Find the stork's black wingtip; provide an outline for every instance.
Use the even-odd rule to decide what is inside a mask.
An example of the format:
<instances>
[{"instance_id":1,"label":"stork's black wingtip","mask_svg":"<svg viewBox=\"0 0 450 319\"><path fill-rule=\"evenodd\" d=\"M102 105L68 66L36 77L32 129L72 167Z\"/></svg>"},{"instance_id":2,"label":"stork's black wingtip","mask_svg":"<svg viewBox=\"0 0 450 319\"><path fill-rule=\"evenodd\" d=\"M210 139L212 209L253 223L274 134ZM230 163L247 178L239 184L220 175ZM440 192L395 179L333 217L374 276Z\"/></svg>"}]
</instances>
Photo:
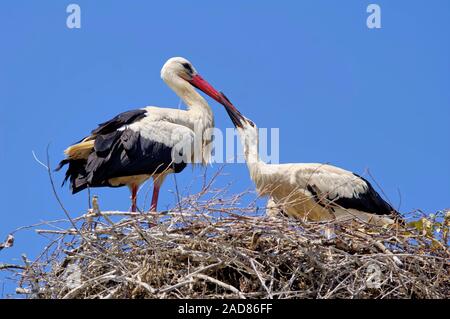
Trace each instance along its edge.
<instances>
[{"instance_id":1,"label":"stork's black wingtip","mask_svg":"<svg viewBox=\"0 0 450 319\"><path fill-rule=\"evenodd\" d=\"M58 165L53 171L56 172L60 171L67 163L68 165L70 161L69 159L65 159L61 161Z\"/></svg>"}]
</instances>

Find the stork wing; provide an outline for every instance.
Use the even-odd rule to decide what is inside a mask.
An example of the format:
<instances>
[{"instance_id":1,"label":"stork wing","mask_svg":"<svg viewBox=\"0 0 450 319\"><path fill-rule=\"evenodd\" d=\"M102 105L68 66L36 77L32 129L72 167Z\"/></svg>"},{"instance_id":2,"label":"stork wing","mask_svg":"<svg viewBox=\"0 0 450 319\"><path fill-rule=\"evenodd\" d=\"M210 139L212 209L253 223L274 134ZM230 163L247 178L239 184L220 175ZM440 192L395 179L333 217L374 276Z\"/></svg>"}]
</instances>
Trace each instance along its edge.
<instances>
[{"instance_id":1,"label":"stork wing","mask_svg":"<svg viewBox=\"0 0 450 319\"><path fill-rule=\"evenodd\" d=\"M169 169L178 172L185 168L187 159L193 150L194 132L185 126L162 121L150 121L143 119L125 127L121 127L111 132L103 130L107 134L100 134L95 138L94 149L87 159L86 169L87 181L91 186L102 185L109 179L117 177L131 176L144 174L148 175L157 174Z\"/></svg>"},{"instance_id":2,"label":"stork wing","mask_svg":"<svg viewBox=\"0 0 450 319\"><path fill-rule=\"evenodd\" d=\"M56 170L60 169L71 160L83 160L87 159L92 150L94 145L94 141L97 136L106 135L112 133L118 129L139 120L145 117L147 111L144 109L137 109L121 113L112 119L106 122L99 124L98 128L92 131L90 135L86 137L75 143L67 148L64 152L67 156L67 159L63 160L59 165Z\"/></svg>"},{"instance_id":3,"label":"stork wing","mask_svg":"<svg viewBox=\"0 0 450 319\"><path fill-rule=\"evenodd\" d=\"M124 126L124 125L128 125L141 119L145 117L147 111L144 109L135 109L137 110L132 110L121 113L112 119L103 123L99 124L98 128L92 131L92 135L98 135L111 133Z\"/></svg>"},{"instance_id":4,"label":"stork wing","mask_svg":"<svg viewBox=\"0 0 450 319\"><path fill-rule=\"evenodd\" d=\"M315 164L315 167L310 166L304 169L301 177L306 189L312 194L317 202L323 206L331 207L338 206L347 209L355 209L362 212L379 215L391 215L397 213L393 207L389 204L378 194L369 181L358 175L348 171L329 165L325 165Z\"/></svg>"}]
</instances>

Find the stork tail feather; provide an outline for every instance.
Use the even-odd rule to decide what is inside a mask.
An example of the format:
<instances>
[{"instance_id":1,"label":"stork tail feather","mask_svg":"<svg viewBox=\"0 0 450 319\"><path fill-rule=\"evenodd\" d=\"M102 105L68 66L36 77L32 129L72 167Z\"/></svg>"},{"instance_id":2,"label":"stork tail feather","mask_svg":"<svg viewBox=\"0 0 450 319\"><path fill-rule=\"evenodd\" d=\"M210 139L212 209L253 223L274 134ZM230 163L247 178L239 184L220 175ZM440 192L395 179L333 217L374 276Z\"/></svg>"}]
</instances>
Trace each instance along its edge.
<instances>
[{"instance_id":1,"label":"stork tail feather","mask_svg":"<svg viewBox=\"0 0 450 319\"><path fill-rule=\"evenodd\" d=\"M74 160L72 159L63 159L56 168L55 171L59 171L67 164L69 165L65 174L65 177L61 186L64 186L67 181L70 180L70 184L73 195L74 194L88 187L87 177L86 170L86 165L87 161L83 159Z\"/></svg>"}]
</instances>

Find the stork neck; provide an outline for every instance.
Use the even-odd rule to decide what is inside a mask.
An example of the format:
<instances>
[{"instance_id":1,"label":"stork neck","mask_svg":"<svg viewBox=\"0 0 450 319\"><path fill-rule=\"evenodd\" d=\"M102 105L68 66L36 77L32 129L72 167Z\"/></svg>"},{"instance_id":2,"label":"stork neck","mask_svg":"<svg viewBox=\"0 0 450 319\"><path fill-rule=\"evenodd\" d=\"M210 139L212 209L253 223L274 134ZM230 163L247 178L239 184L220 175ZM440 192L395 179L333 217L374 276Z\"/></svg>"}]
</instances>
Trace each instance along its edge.
<instances>
[{"instance_id":1,"label":"stork neck","mask_svg":"<svg viewBox=\"0 0 450 319\"><path fill-rule=\"evenodd\" d=\"M261 160L259 156L259 144L258 131L256 127L247 127L243 129L238 129L240 134L241 140L243 147L245 159L250 172L252 176L264 166L267 164Z\"/></svg>"},{"instance_id":2,"label":"stork neck","mask_svg":"<svg viewBox=\"0 0 450 319\"><path fill-rule=\"evenodd\" d=\"M181 98L186 105L189 111L199 111L204 113L213 114L207 102L196 90L190 83L185 80L178 77L173 77L169 79L171 80L166 80L167 85Z\"/></svg>"},{"instance_id":3,"label":"stork neck","mask_svg":"<svg viewBox=\"0 0 450 319\"><path fill-rule=\"evenodd\" d=\"M189 82L177 76L173 76L165 74L162 78L166 83L183 101L187 105L189 116L183 117L184 125L190 128L195 132L196 139L201 147L199 148L195 148L196 151L192 153L192 163L200 163L205 164L210 161L212 144L210 135L205 135L205 130L214 126L213 113L207 102L196 90Z\"/></svg>"},{"instance_id":4,"label":"stork neck","mask_svg":"<svg viewBox=\"0 0 450 319\"><path fill-rule=\"evenodd\" d=\"M263 192L264 187L263 186L264 179L263 177L267 169L267 164L259 158L258 138L255 139L250 139L244 144L244 148L245 156L249 173L251 178L255 184L259 192Z\"/></svg>"}]
</instances>

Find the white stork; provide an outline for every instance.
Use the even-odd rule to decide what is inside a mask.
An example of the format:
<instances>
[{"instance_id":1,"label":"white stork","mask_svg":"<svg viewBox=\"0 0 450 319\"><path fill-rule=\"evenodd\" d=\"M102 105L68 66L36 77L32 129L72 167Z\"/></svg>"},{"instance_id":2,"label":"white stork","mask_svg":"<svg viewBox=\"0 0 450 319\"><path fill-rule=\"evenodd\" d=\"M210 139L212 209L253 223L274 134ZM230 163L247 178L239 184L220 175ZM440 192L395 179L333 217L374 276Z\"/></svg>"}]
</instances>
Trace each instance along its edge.
<instances>
[{"instance_id":1,"label":"white stork","mask_svg":"<svg viewBox=\"0 0 450 319\"><path fill-rule=\"evenodd\" d=\"M66 159L62 160L56 170L60 170L64 165L68 165L63 185L69 178L72 192L74 194L88 187L117 187L127 185L131 192L131 211L136 211L137 190L143 182L152 177L154 184L151 211L156 211L160 187L167 174L180 172L187 166L186 162L205 164L209 162L212 148L210 131L214 126L213 114L207 102L194 88L199 89L221 104L229 102L200 76L190 62L180 56L168 60L161 69L161 77L165 82L187 105L187 110L163 108L151 106L122 113L110 120L101 124L88 136L65 150Z\"/></svg>"},{"instance_id":2,"label":"white stork","mask_svg":"<svg viewBox=\"0 0 450 319\"><path fill-rule=\"evenodd\" d=\"M341 220L355 219L372 224L379 225L392 224L397 218L401 222L400 214L380 196L366 179L354 173L331 165L312 163L268 164L260 160L258 153L258 129L252 121L244 117L230 102L226 109L237 130L240 137L251 178L255 183L258 193L262 196L269 196L268 207L268 214L281 211L292 217L312 221Z\"/></svg>"}]
</instances>

